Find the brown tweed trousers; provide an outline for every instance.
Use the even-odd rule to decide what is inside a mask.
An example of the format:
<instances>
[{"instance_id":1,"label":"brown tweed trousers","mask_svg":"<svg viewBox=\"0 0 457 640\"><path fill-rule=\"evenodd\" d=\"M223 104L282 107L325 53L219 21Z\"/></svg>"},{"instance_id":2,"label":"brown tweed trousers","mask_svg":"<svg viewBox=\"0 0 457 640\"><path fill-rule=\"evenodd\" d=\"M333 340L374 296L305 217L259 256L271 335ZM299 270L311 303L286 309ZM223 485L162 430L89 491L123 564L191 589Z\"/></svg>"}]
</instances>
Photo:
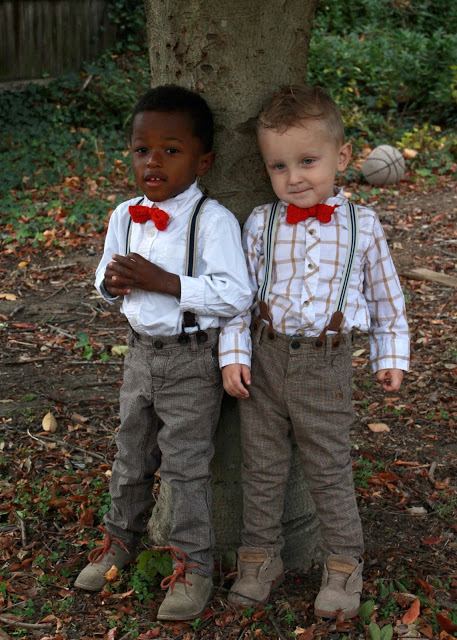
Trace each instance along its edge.
<instances>
[{"instance_id":1,"label":"brown tweed trousers","mask_svg":"<svg viewBox=\"0 0 457 640\"><path fill-rule=\"evenodd\" d=\"M278 334L275 342L269 342L264 327L253 333L252 382L249 388L250 397L239 402L241 417L241 437L243 457L242 477L244 502L244 528L242 534L242 545L265 548L271 555L278 555L284 544L281 528L285 489L291 463L291 432L295 436L305 477L319 517L324 555L337 554L359 557L363 551L363 538L354 489L350 451L349 430L355 419L351 398L352 377L351 354L351 336L343 336L337 349L332 349L331 337L327 337L322 349L314 349L312 338L292 338Z\"/></svg>"},{"instance_id":2,"label":"brown tweed trousers","mask_svg":"<svg viewBox=\"0 0 457 640\"><path fill-rule=\"evenodd\" d=\"M187 344L179 344L176 336L150 338L131 331L128 338L129 350L124 366L124 379L120 394L120 411L121 425L116 437L117 452L114 461L110 483L111 508L105 517L105 524L111 535L120 539L129 550L134 550L145 530L145 516L150 514L153 498L152 493L155 472L161 468L161 478L171 486L173 498L173 518L169 544L177 547L185 553L187 562L199 565L192 571L204 576L212 576L214 536L211 524L211 480L209 465L214 453L213 438L219 415L222 392L221 374L213 352L217 347L219 330L208 329L208 342L199 344L194 333Z\"/></svg>"}]
</instances>

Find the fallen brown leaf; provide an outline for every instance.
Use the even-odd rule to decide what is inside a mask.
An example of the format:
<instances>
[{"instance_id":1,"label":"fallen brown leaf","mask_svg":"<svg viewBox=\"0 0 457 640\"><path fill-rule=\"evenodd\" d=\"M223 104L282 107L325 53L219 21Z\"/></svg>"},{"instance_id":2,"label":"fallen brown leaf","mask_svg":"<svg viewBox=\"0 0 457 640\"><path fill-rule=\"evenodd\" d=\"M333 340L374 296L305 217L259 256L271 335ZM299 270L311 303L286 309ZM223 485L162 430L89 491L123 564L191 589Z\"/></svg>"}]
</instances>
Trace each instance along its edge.
<instances>
[{"instance_id":1,"label":"fallen brown leaf","mask_svg":"<svg viewBox=\"0 0 457 640\"><path fill-rule=\"evenodd\" d=\"M442 629L449 633L455 633L457 630L457 625L453 624L451 620L445 615L441 612L437 612L439 613L436 613L436 618L437 622L441 629Z\"/></svg>"},{"instance_id":2,"label":"fallen brown leaf","mask_svg":"<svg viewBox=\"0 0 457 640\"><path fill-rule=\"evenodd\" d=\"M377 433L386 432L390 432L390 429L388 425L384 423L370 423L369 422L368 427L372 432Z\"/></svg>"},{"instance_id":3,"label":"fallen brown leaf","mask_svg":"<svg viewBox=\"0 0 457 640\"><path fill-rule=\"evenodd\" d=\"M402 616L402 622L407 625L413 623L418 617L420 613L420 601L417 597L411 606L406 613Z\"/></svg>"}]
</instances>

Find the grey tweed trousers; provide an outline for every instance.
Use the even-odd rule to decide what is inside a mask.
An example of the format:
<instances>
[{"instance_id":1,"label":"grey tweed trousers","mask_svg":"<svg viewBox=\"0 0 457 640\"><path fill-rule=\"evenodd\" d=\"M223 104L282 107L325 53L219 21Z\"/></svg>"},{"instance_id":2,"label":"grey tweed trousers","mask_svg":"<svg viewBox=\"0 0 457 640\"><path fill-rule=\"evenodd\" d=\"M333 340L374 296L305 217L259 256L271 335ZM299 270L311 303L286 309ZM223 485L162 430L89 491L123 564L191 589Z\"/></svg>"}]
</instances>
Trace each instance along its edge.
<instances>
[{"instance_id":1,"label":"grey tweed trousers","mask_svg":"<svg viewBox=\"0 0 457 640\"><path fill-rule=\"evenodd\" d=\"M314 348L312 339L306 338L297 339L279 335L274 343L268 340L264 328L253 334L252 381L249 391L250 397L239 402L241 418L242 468L244 528L242 534L243 545L261 547L274 555L279 554L284 544L281 528L285 490L291 462L291 433L293 432L299 451L304 474L319 517L324 558L331 554L338 554L359 557L363 551L363 537L354 488L350 450L349 430L356 417L351 402L352 387L351 336L343 336L337 349L332 349L330 336L319 351Z\"/></svg>"},{"instance_id":2,"label":"grey tweed trousers","mask_svg":"<svg viewBox=\"0 0 457 640\"><path fill-rule=\"evenodd\" d=\"M214 453L213 438L219 416L222 393L221 374L212 350L217 349L218 329L207 330L208 338L207 343L199 344L194 333L186 345L178 344L177 336L149 338L131 331L128 338L129 352L125 359L123 383L120 394L120 411L121 425L116 436L117 452L115 456L110 483L111 508L105 517L105 524L111 535L120 539L129 550L134 550L145 530L145 518L150 515L153 500L152 493L155 472L160 468L161 478L171 486L173 498L173 518L169 544L177 547L185 553L187 562L198 565L193 571L204 576L212 576L214 536L211 521L211 479L209 465Z\"/></svg>"}]
</instances>

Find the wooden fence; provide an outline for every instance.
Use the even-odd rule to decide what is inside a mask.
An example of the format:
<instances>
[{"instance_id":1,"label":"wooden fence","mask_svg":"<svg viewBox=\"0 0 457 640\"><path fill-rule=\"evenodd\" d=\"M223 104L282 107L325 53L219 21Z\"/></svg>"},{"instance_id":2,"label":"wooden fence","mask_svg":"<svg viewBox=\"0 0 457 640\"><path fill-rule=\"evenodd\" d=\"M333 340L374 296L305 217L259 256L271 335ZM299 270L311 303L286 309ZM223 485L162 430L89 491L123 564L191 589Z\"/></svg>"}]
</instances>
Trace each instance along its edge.
<instances>
[{"instance_id":1,"label":"wooden fence","mask_svg":"<svg viewBox=\"0 0 457 640\"><path fill-rule=\"evenodd\" d=\"M108 22L106 0L0 0L0 81L8 81L40 78L44 76L56 76L66 72L79 70L83 62L92 60L115 41L115 27Z\"/></svg>"}]
</instances>

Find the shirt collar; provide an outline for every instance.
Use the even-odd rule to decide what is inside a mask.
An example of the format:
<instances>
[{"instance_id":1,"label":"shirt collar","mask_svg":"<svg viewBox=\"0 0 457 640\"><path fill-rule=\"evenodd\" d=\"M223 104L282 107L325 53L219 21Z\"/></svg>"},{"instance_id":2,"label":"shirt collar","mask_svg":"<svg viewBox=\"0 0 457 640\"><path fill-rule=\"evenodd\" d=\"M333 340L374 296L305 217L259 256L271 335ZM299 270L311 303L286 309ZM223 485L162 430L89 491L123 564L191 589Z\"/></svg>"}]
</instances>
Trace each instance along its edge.
<instances>
[{"instance_id":1,"label":"shirt collar","mask_svg":"<svg viewBox=\"0 0 457 640\"><path fill-rule=\"evenodd\" d=\"M321 201L321 203L326 204L330 206L335 205L339 207L346 204L347 200L348 200L344 194L343 188L337 187L335 184L334 189L334 195L326 200ZM285 209L287 210L288 202L282 201Z\"/></svg>"},{"instance_id":2,"label":"shirt collar","mask_svg":"<svg viewBox=\"0 0 457 640\"><path fill-rule=\"evenodd\" d=\"M197 180L190 187L183 192L171 198L161 202L150 201L145 195L143 205L149 207L155 206L163 210L171 217L177 217L186 211L197 199L201 197L202 193L197 185Z\"/></svg>"},{"instance_id":3,"label":"shirt collar","mask_svg":"<svg viewBox=\"0 0 457 640\"><path fill-rule=\"evenodd\" d=\"M335 186L334 189L334 196L331 197L326 200L325 199L325 204L330 205L343 206L347 203L347 199L342 188L339 188Z\"/></svg>"}]
</instances>

